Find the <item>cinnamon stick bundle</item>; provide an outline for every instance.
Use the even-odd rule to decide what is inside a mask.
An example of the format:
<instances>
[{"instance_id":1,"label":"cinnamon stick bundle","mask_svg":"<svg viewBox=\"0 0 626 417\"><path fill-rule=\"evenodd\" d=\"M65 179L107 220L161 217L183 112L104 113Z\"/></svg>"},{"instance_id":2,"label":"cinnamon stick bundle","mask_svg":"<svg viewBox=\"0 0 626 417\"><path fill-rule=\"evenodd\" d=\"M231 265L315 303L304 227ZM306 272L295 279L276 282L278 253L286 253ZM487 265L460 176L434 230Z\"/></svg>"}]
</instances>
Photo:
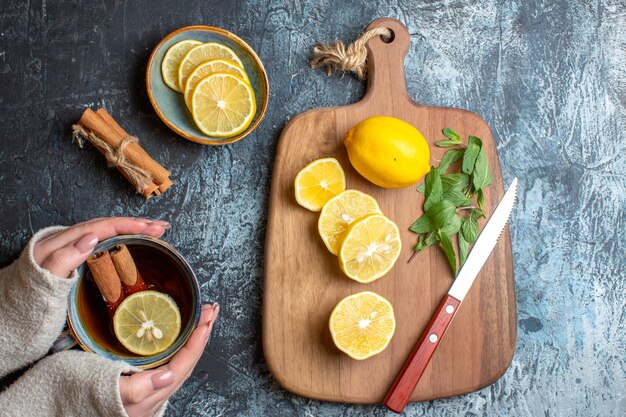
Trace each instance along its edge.
<instances>
[{"instance_id":1,"label":"cinnamon stick bundle","mask_svg":"<svg viewBox=\"0 0 626 417\"><path fill-rule=\"evenodd\" d=\"M173 184L169 178L170 172L151 158L139 144L137 138L128 134L110 115L103 107L95 112L87 108L77 123L72 126L74 138L81 144L83 140L89 141L105 156L110 167L115 167L131 182L138 192L148 199L165 191Z\"/></svg>"}]
</instances>

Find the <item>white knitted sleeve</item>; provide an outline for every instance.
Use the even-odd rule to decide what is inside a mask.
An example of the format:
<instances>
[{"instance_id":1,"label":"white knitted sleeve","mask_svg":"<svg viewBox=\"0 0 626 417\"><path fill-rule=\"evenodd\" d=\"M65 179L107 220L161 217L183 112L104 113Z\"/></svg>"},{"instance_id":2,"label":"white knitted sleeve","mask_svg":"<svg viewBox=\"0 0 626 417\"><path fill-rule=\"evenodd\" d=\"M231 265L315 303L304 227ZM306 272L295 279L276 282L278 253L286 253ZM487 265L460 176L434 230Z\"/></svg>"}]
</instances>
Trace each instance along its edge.
<instances>
[{"instance_id":1,"label":"white knitted sleeve","mask_svg":"<svg viewBox=\"0 0 626 417\"><path fill-rule=\"evenodd\" d=\"M21 255L14 263L0 271L0 377L28 365L44 356L63 329L66 318L68 293L77 280L75 271L70 278L58 278L39 266L33 257L33 247L36 242L54 233L64 229L63 227L50 227L37 232L27 245Z\"/></svg>"}]
</instances>

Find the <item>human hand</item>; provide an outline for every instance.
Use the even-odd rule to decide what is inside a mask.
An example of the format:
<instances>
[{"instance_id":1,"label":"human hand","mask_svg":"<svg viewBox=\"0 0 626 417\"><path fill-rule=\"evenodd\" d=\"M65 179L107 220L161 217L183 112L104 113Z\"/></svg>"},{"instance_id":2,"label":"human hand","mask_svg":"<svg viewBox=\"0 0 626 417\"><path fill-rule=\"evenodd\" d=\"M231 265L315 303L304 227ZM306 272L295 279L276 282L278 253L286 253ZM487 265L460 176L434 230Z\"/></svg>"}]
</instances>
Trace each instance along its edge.
<instances>
[{"instance_id":1,"label":"human hand","mask_svg":"<svg viewBox=\"0 0 626 417\"><path fill-rule=\"evenodd\" d=\"M143 234L159 238L169 226L169 222L158 220L153 220L118 217L111 218L99 218L77 224L43 239L34 244L33 253L35 260L40 266L56 276L67 277L91 255L97 243L111 237L123 234Z\"/></svg>"},{"instance_id":2,"label":"human hand","mask_svg":"<svg viewBox=\"0 0 626 417\"><path fill-rule=\"evenodd\" d=\"M212 305L203 305L200 319L198 325L183 348L178 351L169 363L153 370L136 373L130 376L121 376L119 382L121 398L125 409L129 417L152 417L158 412L165 402L169 398L176 392L189 377L202 354L207 343L215 321L219 313L219 307L217 303Z\"/></svg>"}]
</instances>

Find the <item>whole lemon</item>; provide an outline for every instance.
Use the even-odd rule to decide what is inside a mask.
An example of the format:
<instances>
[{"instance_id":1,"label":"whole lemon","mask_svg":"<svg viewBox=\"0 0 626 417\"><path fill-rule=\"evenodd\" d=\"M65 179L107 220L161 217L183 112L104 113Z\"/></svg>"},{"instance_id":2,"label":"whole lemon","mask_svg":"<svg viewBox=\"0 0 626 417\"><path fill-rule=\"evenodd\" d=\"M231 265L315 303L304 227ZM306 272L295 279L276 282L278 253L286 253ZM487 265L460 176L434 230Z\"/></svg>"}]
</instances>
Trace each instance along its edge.
<instances>
[{"instance_id":1,"label":"whole lemon","mask_svg":"<svg viewBox=\"0 0 626 417\"><path fill-rule=\"evenodd\" d=\"M397 118L384 116L376 116L363 120L349 130L344 141L351 164L360 174L371 182L383 188L402 188L416 183L430 171L430 152L428 144L420 132L413 126Z\"/></svg>"}]
</instances>

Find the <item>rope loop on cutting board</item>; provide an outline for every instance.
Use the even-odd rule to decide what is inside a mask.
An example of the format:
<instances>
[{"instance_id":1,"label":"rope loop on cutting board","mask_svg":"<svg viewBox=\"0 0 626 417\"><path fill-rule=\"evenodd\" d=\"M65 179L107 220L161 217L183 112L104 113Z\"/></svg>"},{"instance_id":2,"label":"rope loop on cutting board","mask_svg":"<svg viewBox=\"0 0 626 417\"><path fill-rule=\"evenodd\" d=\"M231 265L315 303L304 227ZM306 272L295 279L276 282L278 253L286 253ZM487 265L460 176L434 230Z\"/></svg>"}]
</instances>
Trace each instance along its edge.
<instances>
[{"instance_id":1,"label":"rope loop on cutting board","mask_svg":"<svg viewBox=\"0 0 626 417\"><path fill-rule=\"evenodd\" d=\"M317 43L313 49L313 56L310 62L311 68L317 68L325 66L328 77L335 71L351 72L355 74L359 80L364 80L367 75L367 54L366 43L372 38L376 36L381 36L386 40L392 39L393 31L385 27L378 27L365 32L346 48L343 42L339 40L332 43Z\"/></svg>"}]
</instances>

